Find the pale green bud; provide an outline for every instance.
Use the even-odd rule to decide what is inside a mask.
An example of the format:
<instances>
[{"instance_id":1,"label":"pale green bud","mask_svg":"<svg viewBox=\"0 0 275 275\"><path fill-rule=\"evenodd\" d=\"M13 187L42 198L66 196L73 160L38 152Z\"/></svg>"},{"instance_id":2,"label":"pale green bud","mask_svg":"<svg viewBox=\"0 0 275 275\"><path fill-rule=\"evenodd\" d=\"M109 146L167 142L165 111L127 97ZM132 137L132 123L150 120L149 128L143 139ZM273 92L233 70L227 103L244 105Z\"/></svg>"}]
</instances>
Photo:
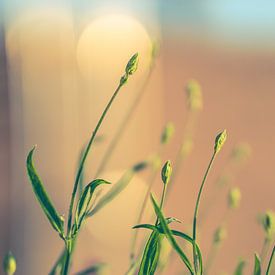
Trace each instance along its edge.
<instances>
[{"instance_id":1,"label":"pale green bud","mask_svg":"<svg viewBox=\"0 0 275 275\"><path fill-rule=\"evenodd\" d=\"M5 256L4 260L3 265L4 270L7 275L13 275L15 273L16 269L16 260L12 253L10 252Z\"/></svg>"},{"instance_id":2,"label":"pale green bud","mask_svg":"<svg viewBox=\"0 0 275 275\"><path fill-rule=\"evenodd\" d=\"M200 84L195 80L191 80L187 82L186 88L188 104L190 110L198 111L202 109L203 105L202 94Z\"/></svg>"},{"instance_id":3,"label":"pale green bud","mask_svg":"<svg viewBox=\"0 0 275 275\"><path fill-rule=\"evenodd\" d=\"M161 139L161 143L164 144L165 144L169 143L174 133L175 129L174 124L172 122L168 122L170 123L167 123L162 133Z\"/></svg>"},{"instance_id":4,"label":"pale green bud","mask_svg":"<svg viewBox=\"0 0 275 275\"><path fill-rule=\"evenodd\" d=\"M219 227L218 227L214 233L213 241L215 244L219 244L224 240L226 239L227 235L227 229L226 231L225 227L221 226Z\"/></svg>"},{"instance_id":5,"label":"pale green bud","mask_svg":"<svg viewBox=\"0 0 275 275\"><path fill-rule=\"evenodd\" d=\"M239 188L237 187L235 187L231 189L230 190L228 194L228 207L231 209L237 209L239 207L241 198L241 192Z\"/></svg>"},{"instance_id":6,"label":"pale green bud","mask_svg":"<svg viewBox=\"0 0 275 275\"><path fill-rule=\"evenodd\" d=\"M268 240L272 240L275 236L275 212L268 210L267 212L260 216L260 221L263 228L265 232L266 236L266 237Z\"/></svg>"},{"instance_id":7,"label":"pale green bud","mask_svg":"<svg viewBox=\"0 0 275 275\"><path fill-rule=\"evenodd\" d=\"M240 163L246 161L250 156L252 152L251 147L249 144L245 143L240 143L235 146L232 151L231 156L234 161Z\"/></svg>"},{"instance_id":8,"label":"pale green bud","mask_svg":"<svg viewBox=\"0 0 275 275\"><path fill-rule=\"evenodd\" d=\"M193 149L193 142L192 138L186 138L183 143L181 147L181 155L184 156L184 157L189 155Z\"/></svg>"},{"instance_id":9,"label":"pale green bud","mask_svg":"<svg viewBox=\"0 0 275 275\"><path fill-rule=\"evenodd\" d=\"M227 136L227 133L225 129L224 131L218 134L215 140L215 144L214 149L215 153L218 153L221 149L223 146L226 140Z\"/></svg>"},{"instance_id":10,"label":"pale green bud","mask_svg":"<svg viewBox=\"0 0 275 275\"><path fill-rule=\"evenodd\" d=\"M162 169L161 175L163 183L166 184L170 181L170 178L172 173L172 169L170 160L168 160L164 165Z\"/></svg>"},{"instance_id":11,"label":"pale green bud","mask_svg":"<svg viewBox=\"0 0 275 275\"><path fill-rule=\"evenodd\" d=\"M139 54L137 53L133 55L128 62L126 67L125 69L125 73L128 75L132 75L137 70L138 66L139 58Z\"/></svg>"}]
</instances>

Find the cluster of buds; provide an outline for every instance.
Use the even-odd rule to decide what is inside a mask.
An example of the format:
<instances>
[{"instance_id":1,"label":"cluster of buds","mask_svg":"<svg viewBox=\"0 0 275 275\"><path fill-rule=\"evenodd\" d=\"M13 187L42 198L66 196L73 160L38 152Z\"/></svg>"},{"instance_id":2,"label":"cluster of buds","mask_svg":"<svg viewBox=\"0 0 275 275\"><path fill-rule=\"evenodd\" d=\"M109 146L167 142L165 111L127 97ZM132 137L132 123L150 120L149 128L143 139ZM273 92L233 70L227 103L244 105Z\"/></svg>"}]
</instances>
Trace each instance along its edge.
<instances>
[{"instance_id":1,"label":"cluster of buds","mask_svg":"<svg viewBox=\"0 0 275 275\"><path fill-rule=\"evenodd\" d=\"M228 207L231 209L237 209L239 207L241 198L241 192L239 188L238 187L234 187L229 190L228 197Z\"/></svg>"},{"instance_id":2,"label":"cluster of buds","mask_svg":"<svg viewBox=\"0 0 275 275\"><path fill-rule=\"evenodd\" d=\"M191 80L187 82L186 89L188 105L189 109L193 111L198 111L202 109L203 105L202 94L200 84L195 80Z\"/></svg>"},{"instance_id":3,"label":"cluster of buds","mask_svg":"<svg viewBox=\"0 0 275 275\"><path fill-rule=\"evenodd\" d=\"M120 84L121 86L125 84L128 80L128 77L136 72L136 71L138 67L139 57L138 53L137 53L133 55L128 62L125 69L125 74L121 77Z\"/></svg>"},{"instance_id":4,"label":"cluster of buds","mask_svg":"<svg viewBox=\"0 0 275 275\"><path fill-rule=\"evenodd\" d=\"M164 128L163 133L162 131L161 142L163 144L168 144L173 136L174 134L175 128L173 123L172 122L168 122Z\"/></svg>"}]
</instances>

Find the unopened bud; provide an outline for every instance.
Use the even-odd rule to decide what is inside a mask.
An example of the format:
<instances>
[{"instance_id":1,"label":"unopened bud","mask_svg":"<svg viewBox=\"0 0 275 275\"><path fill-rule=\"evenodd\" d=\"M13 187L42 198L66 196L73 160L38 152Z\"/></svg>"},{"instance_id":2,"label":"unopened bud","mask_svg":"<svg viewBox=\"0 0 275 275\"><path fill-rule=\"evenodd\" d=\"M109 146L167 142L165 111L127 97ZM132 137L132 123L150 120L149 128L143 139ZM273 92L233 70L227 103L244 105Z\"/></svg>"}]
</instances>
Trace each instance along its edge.
<instances>
[{"instance_id":1,"label":"unopened bud","mask_svg":"<svg viewBox=\"0 0 275 275\"><path fill-rule=\"evenodd\" d=\"M128 62L126 67L125 70L126 74L128 75L132 75L137 70L138 66L139 57L138 53L137 53L133 55Z\"/></svg>"},{"instance_id":2,"label":"unopened bud","mask_svg":"<svg viewBox=\"0 0 275 275\"><path fill-rule=\"evenodd\" d=\"M185 157L189 155L193 149L193 142L192 138L186 138L183 143L181 147L181 155Z\"/></svg>"},{"instance_id":3,"label":"unopened bud","mask_svg":"<svg viewBox=\"0 0 275 275\"><path fill-rule=\"evenodd\" d=\"M188 104L190 110L198 111L202 109L203 105L202 94L200 84L195 80L191 80L187 82L186 88Z\"/></svg>"},{"instance_id":4,"label":"unopened bud","mask_svg":"<svg viewBox=\"0 0 275 275\"><path fill-rule=\"evenodd\" d=\"M175 129L174 124L172 122L168 122L170 123L167 123L162 133L161 139L161 143L164 144L165 144L169 143L174 133Z\"/></svg>"},{"instance_id":5,"label":"unopened bud","mask_svg":"<svg viewBox=\"0 0 275 275\"><path fill-rule=\"evenodd\" d=\"M231 155L232 159L236 162L240 163L246 161L250 156L252 151L250 145L246 143L240 143L242 144L237 144L233 149Z\"/></svg>"},{"instance_id":6,"label":"unopened bud","mask_svg":"<svg viewBox=\"0 0 275 275\"><path fill-rule=\"evenodd\" d=\"M166 184L170 181L170 179L172 172L171 162L168 160L164 165L162 169L162 170L161 174L163 183Z\"/></svg>"},{"instance_id":7,"label":"unopened bud","mask_svg":"<svg viewBox=\"0 0 275 275\"><path fill-rule=\"evenodd\" d=\"M15 273L16 269L16 260L12 253L10 252L5 256L4 260L3 265L4 270L7 275L13 275Z\"/></svg>"},{"instance_id":8,"label":"unopened bud","mask_svg":"<svg viewBox=\"0 0 275 275\"><path fill-rule=\"evenodd\" d=\"M225 227L221 226L219 227L218 227L214 233L214 235L213 242L216 244L220 244L225 238L226 240L227 234L227 229L226 231Z\"/></svg>"},{"instance_id":9,"label":"unopened bud","mask_svg":"<svg viewBox=\"0 0 275 275\"><path fill-rule=\"evenodd\" d=\"M231 209L237 209L239 207L241 198L241 192L239 188L237 187L235 187L231 189L228 194L228 207Z\"/></svg>"},{"instance_id":10,"label":"unopened bud","mask_svg":"<svg viewBox=\"0 0 275 275\"><path fill-rule=\"evenodd\" d=\"M268 240L272 240L275 236L275 212L268 210L270 211L265 211L267 212L262 215L261 214L260 221L261 223L266 235L266 237Z\"/></svg>"},{"instance_id":11,"label":"unopened bud","mask_svg":"<svg viewBox=\"0 0 275 275\"><path fill-rule=\"evenodd\" d=\"M227 136L227 133L225 129L224 131L218 134L215 140L215 144L214 149L215 153L218 153L221 149L223 146L226 140Z\"/></svg>"}]
</instances>

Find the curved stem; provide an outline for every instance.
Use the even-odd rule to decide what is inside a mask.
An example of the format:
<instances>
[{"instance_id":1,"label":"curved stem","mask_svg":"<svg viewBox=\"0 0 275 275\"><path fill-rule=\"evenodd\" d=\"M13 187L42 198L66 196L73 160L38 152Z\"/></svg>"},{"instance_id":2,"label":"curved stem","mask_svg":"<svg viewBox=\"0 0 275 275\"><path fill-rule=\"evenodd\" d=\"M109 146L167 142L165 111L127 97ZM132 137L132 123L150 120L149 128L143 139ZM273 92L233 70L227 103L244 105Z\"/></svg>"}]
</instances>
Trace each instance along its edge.
<instances>
[{"instance_id":1,"label":"curved stem","mask_svg":"<svg viewBox=\"0 0 275 275\"><path fill-rule=\"evenodd\" d=\"M195 272L196 275L197 273L197 269L198 269L197 265L197 261L196 242L197 224L197 219L199 207L200 200L205 183L210 170L216 155L216 151L214 151L204 176L201 184L196 203L193 220L193 257Z\"/></svg>"},{"instance_id":2,"label":"curved stem","mask_svg":"<svg viewBox=\"0 0 275 275\"><path fill-rule=\"evenodd\" d=\"M82 157L79 167L76 177L72 194L69 211L67 229L67 234L70 233L72 220L72 213L76 194L80 179L83 171L84 165L91 147L99 129L105 117L115 98L123 85L123 84L120 83L109 101L102 114L94 130L86 148Z\"/></svg>"},{"instance_id":3,"label":"curved stem","mask_svg":"<svg viewBox=\"0 0 275 275\"><path fill-rule=\"evenodd\" d=\"M96 172L95 177L96 178L97 178L99 174L103 171L109 162L110 159L121 137L125 131L126 127L127 126L140 102L145 93L146 89L145 89L148 84L150 78L153 70L153 66L151 66L148 73L146 78L139 92L135 98L133 102L119 127L116 132L114 138L113 138L104 154L104 155Z\"/></svg>"}]
</instances>

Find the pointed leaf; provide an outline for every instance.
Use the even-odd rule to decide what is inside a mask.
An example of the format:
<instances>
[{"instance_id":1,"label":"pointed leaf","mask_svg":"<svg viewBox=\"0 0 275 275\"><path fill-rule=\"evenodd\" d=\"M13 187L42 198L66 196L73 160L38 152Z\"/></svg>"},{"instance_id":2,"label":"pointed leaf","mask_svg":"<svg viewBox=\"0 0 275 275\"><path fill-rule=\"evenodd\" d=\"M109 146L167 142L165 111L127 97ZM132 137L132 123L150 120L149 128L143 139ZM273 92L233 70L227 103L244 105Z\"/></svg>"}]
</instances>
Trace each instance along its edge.
<instances>
[{"instance_id":1,"label":"pointed leaf","mask_svg":"<svg viewBox=\"0 0 275 275\"><path fill-rule=\"evenodd\" d=\"M159 220L164 233L174 249L179 255L181 259L189 270L191 274L194 274L193 268L189 260L176 241L169 227L168 226L166 221L162 213L162 212L154 199L152 195L151 194L151 198L154 208L154 209Z\"/></svg>"},{"instance_id":2,"label":"pointed leaf","mask_svg":"<svg viewBox=\"0 0 275 275\"><path fill-rule=\"evenodd\" d=\"M33 164L33 155L35 148L35 146L30 152L28 155L27 160L27 170L32 187L36 197L42 209L55 230L62 236L64 235L64 220L62 216L58 214L46 191L42 182L37 173Z\"/></svg>"},{"instance_id":3,"label":"pointed leaf","mask_svg":"<svg viewBox=\"0 0 275 275\"><path fill-rule=\"evenodd\" d=\"M244 260L240 259L240 260L234 272L234 275L243 275L243 271L246 264Z\"/></svg>"},{"instance_id":4,"label":"pointed leaf","mask_svg":"<svg viewBox=\"0 0 275 275\"><path fill-rule=\"evenodd\" d=\"M258 254L256 253L255 252L254 259L254 273L252 274L257 275L261 275L261 262Z\"/></svg>"}]
</instances>

